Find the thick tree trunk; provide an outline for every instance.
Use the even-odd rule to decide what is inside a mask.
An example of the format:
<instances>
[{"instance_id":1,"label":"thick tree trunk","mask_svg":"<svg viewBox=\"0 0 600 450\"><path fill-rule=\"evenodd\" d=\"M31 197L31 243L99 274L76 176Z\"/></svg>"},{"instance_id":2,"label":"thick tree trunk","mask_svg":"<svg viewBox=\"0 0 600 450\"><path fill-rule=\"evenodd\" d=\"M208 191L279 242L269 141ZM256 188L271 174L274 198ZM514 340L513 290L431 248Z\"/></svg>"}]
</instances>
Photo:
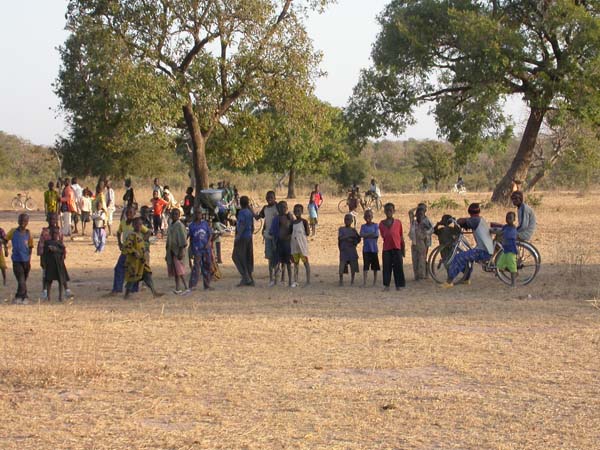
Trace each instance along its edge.
<instances>
[{"instance_id":1,"label":"thick tree trunk","mask_svg":"<svg viewBox=\"0 0 600 450\"><path fill-rule=\"evenodd\" d=\"M195 182L195 189L196 193L203 189L207 189L209 185L209 171L206 158L205 149L206 140L202 134L197 118L194 113L192 104L189 103L183 106L183 112L186 123L192 142L192 163ZM195 198L199 200L197 194Z\"/></svg>"},{"instance_id":2,"label":"thick tree trunk","mask_svg":"<svg viewBox=\"0 0 600 450\"><path fill-rule=\"evenodd\" d=\"M514 158L508 171L495 188L491 198L492 202L504 204L508 204L510 200L510 196L512 192L513 179L525 180L532 160L537 138L546 110L545 108L532 108L528 120L518 151Z\"/></svg>"},{"instance_id":3,"label":"thick tree trunk","mask_svg":"<svg viewBox=\"0 0 600 450\"><path fill-rule=\"evenodd\" d=\"M533 192L536 184L544 178L554 167L559 160L563 153L563 148L562 146L555 151L547 163L536 173L532 179L527 185L527 191Z\"/></svg>"},{"instance_id":4,"label":"thick tree trunk","mask_svg":"<svg viewBox=\"0 0 600 450\"><path fill-rule=\"evenodd\" d=\"M296 198L295 191L295 171L294 167L290 167L288 181L288 190L287 197L288 199L292 199Z\"/></svg>"}]
</instances>

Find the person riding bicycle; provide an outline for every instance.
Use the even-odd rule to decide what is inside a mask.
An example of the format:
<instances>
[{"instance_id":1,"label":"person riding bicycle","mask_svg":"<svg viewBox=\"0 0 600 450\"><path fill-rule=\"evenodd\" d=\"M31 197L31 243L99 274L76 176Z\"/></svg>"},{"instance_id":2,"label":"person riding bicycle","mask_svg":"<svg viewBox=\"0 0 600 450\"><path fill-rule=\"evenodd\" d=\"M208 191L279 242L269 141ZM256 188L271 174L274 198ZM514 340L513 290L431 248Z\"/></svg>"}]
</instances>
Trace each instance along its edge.
<instances>
[{"instance_id":1,"label":"person riding bicycle","mask_svg":"<svg viewBox=\"0 0 600 450\"><path fill-rule=\"evenodd\" d=\"M368 189L365 194L365 196L371 196L376 200L380 198L381 196L381 192L378 185L376 184L376 180L372 178Z\"/></svg>"},{"instance_id":2,"label":"person riding bicycle","mask_svg":"<svg viewBox=\"0 0 600 450\"><path fill-rule=\"evenodd\" d=\"M464 284L470 284L470 279L469 262L474 262L487 261L492 257L494 249L494 244L490 232L490 227L484 218L480 216L480 205L477 203L471 203L468 208L469 218L461 218L456 221L463 229L473 230L473 235L476 242L475 248L457 253L450 263L448 270L447 282L442 287L449 288L453 287L453 281L459 273L465 272Z\"/></svg>"},{"instance_id":3,"label":"person riding bicycle","mask_svg":"<svg viewBox=\"0 0 600 450\"><path fill-rule=\"evenodd\" d=\"M459 176L455 185L458 191L459 189L459 191L466 188L464 181L461 176Z\"/></svg>"}]
</instances>

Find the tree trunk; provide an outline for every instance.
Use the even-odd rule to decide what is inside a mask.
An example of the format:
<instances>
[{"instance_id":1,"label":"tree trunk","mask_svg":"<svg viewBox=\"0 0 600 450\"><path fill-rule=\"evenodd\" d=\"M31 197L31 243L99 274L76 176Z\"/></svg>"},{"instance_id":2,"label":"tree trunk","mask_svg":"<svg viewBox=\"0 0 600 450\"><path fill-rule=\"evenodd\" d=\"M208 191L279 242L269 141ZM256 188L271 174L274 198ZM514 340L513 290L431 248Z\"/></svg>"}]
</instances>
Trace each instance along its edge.
<instances>
[{"instance_id":1,"label":"tree trunk","mask_svg":"<svg viewBox=\"0 0 600 450\"><path fill-rule=\"evenodd\" d=\"M546 110L545 108L532 108L528 120L525 130L516 155L511 164L510 168L495 188L491 198L492 202L504 204L508 204L510 200L510 196L512 192L513 179L525 180L532 160L537 138Z\"/></svg>"},{"instance_id":2,"label":"tree trunk","mask_svg":"<svg viewBox=\"0 0 600 450\"><path fill-rule=\"evenodd\" d=\"M288 187L287 199L292 199L296 198L295 191L295 170L293 166L289 169Z\"/></svg>"},{"instance_id":3,"label":"tree trunk","mask_svg":"<svg viewBox=\"0 0 600 450\"><path fill-rule=\"evenodd\" d=\"M194 113L192 104L190 102L183 106L183 112L186 123L192 142L192 163L195 182L196 199L199 201L197 193L203 189L207 189L209 185L209 171L206 158L205 148L206 141L201 132L198 120Z\"/></svg>"},{"instance_id":4,"label":"tree trunk","mask_svg":"<svg viewBox=\"0 0 600 450\"><path fill-rule=\"evenodd\" d=\"M546 176L553 168L559 160L563 153L563 147L561 146L555 151L549 160L547 164L544 164L527 185L527 191L533 192L536 184Z\"/></svg>"}]
</instances>

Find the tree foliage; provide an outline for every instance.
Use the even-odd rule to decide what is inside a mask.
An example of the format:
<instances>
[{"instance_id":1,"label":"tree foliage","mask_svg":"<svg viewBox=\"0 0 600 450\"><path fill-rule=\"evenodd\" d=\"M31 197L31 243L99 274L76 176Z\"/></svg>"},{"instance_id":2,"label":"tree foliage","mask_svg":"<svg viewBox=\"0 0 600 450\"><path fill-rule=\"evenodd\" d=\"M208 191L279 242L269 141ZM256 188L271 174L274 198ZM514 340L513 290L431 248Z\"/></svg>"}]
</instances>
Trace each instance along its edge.
<instances>
[{"instance_id":1,"label":"tree foliage","mask_svg":"<svg viewBox=\"0 0 600 450\"><path fill-rule=\"evenodd\" d=\"M426 178L433 181L437 191L441 182L453 173L453 152L443 144L439 142L430 140L420 143L417 147L415 158L415 163L414 167Z\"/></svg>"},{"instance_id":2,"label":"tree foliage","mask_svg":"<svg viewBox=\"0 0 600 450\"><path fill-rule=\"evenodd\" d=\"M412 114L415 106L433 101L440 134L455 146L459 158L467 161L468 155L480 151L487 140L506 141L511 132L509 122L502 112L502 104L512 95L519 95L529 108L530 114L519 148L509 169L494 191L493 200L502 201L509 197L512 178L526 178L539 131L546 113L557 108L567 108L579 115L600 121L600 95L597 90L600 79L600 1L555 0L551 1L519 0L467 1L463 0L393 0L379 17L381 31L373 48L374 67L363 71L353 94L348 111L359 133L366 136L380 136L388 131L399 133L414 120Z\"/></svg>"},{"instance_id":3,"label":"tree foliage","mask_svg":"<svg viewBox=\"0 0 600 450\"><path fill-rule=\"evenodd\" d=\"M185 125L191 141L192 161L198 189L208 187L207 143L220 129L249 119L248 105L260 104L286 86L310 91L320 57L313 49L303 23L308 9L321 9L328 0L251 0L181 0L146 2L135 0L70 0L68 7L68 28L73 31L97 27L108 33L112 39L125 49L124 56L131 66L142 70L151 78L141 86L148 92L158 86L165 86L169 94L166 98L180 111L180 121L171 125Z\"/></svg>"}]
</instances>

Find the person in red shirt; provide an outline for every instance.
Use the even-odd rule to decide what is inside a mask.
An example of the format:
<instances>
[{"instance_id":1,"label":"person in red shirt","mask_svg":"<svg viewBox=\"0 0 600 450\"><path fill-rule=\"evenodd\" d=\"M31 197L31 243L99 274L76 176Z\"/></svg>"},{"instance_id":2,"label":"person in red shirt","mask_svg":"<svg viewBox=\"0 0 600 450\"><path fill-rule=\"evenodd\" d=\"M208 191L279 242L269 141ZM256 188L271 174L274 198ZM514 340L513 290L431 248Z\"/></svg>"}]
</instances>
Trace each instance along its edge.
<instances>
[{"instance_id":1,"label":"person in red shirt","mask_svg":"<svg viewBox=\"0 0 600 450\"><path fill-rule=\"evenodd\" d=\"M313 196L317 209L320 208L323 203L323 196L319 189L319 184L315 184L314 189L311 193L311 196Z\"/></svg>"},{"instance_id":2,"label":"person in red shirt","mask_svg":"<svg viewBox=\"0 0 600 450\"><path fill-rule=\"evenodd\" d=\"M405 287L405 280L403 268L403 258L405 255L405 243L403 237L402 225L400 220L394 219L395 207L393 203L387 203L384 207L384 212L387 218L380 222L379 226L380 234L383 240L383 252L382 256L383 262L383 277L384 291L389 291L392 273L393 273L396 290L400 290L401 287Z\"/></svg>"},{"instance_id":3,"label":"person in red shirt","mask_svg":"<svg viewBox=\"0 0 600 450\"><path fill-rule=\"evenodd\" d=\"M159 197L159 193L156 189L153 193L153 198L151 199L153 214L153 229L155 237L161 231L162 221L162 214L165 209L170 203Z\"/></svg>"}]
</instances>

